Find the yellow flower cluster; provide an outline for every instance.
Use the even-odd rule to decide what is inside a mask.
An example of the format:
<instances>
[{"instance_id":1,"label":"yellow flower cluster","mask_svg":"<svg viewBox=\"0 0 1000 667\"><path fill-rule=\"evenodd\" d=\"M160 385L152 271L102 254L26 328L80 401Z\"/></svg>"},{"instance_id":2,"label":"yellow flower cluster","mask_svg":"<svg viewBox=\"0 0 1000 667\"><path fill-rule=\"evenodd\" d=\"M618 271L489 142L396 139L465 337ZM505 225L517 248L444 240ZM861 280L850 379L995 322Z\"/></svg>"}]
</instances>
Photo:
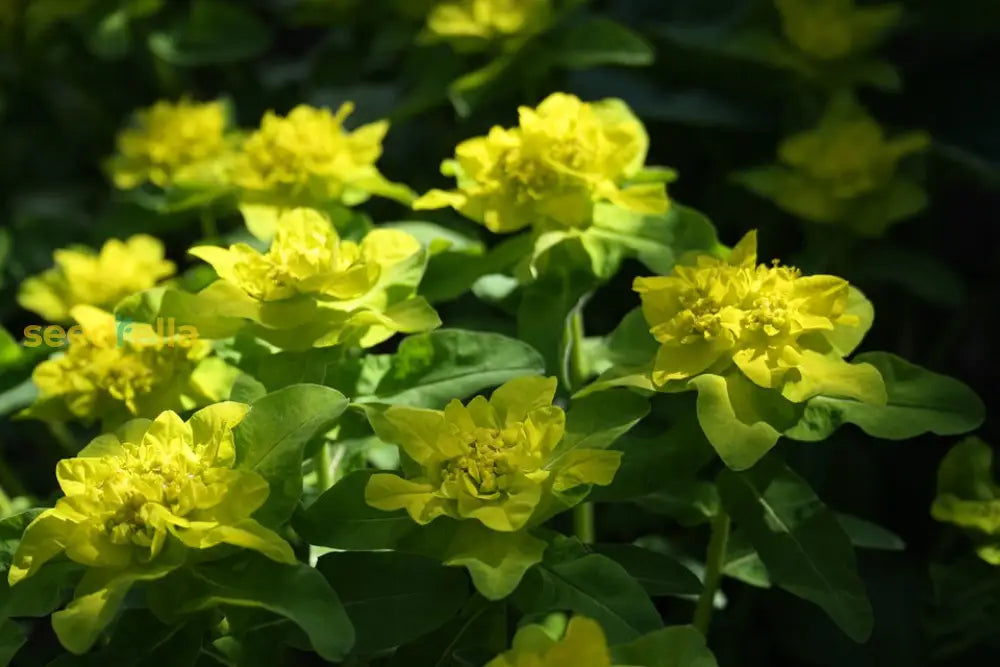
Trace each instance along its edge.
<instances>
[{"instance_id":1,"label":"yellow flower cluster","mask_svg":"<svg viewBox=\"0 0 1000 667\"><path fill-rule=\"evenodd\" d=\"M511 649L490 661L485 667L612 667L611 657L605 636L599 624L591 619L575 615L569 622L561 639L555 639L540 625L527 625L518 630L514 637Z\"/></svg>"},{"instance_id":2,"label":"yellow flower cluster","mask_svg":"<svg viewBox=\"0 0 1000 667\"><path fill-rule=\"evenodd\" d=\"M525 377L511 380L496 390L489 400L479 395L466 405L454 399L442 411L393 406L372 418L372 425L380 439L398 444L423 472L408 480L393 474L375 474L369 479L365 500L374 507L387 511L405 509L416 522L426 524L440 516L477 520L491 530L507 532L523 529L546 496L585 484L609 485L617 470L621 452L578 448L559 456L552 456L565 431L565 413L552 403L556 388L555 378Z\"/></svg>"},{"instance_id":3,"label":"yellow flower cluster","mask_svg":"<svg viewBox=\"0 0 1000 667\"><path fill-rule=\"evenodd\" d=\"M254 550L280 563L296 563L293 552L285 541L250 517L270 495L267 482L255 472L233 469L235 458L233 428L242 420L249 406L224 401L197 412L185 423L173 412L163 412L153 421L141 419L128 422L117 433L98 436L77 457L60 461L55 472L64 495L53 508L42 512L26 529L7 575L11 586L30 576L59 553L90 568L68 608L53 615L53 626L64 645L76 652L85 651L108 622L134 580L160 577L184 563L187 549L207 549L222 543Z\"/></svg>"},{"instance_id":4,"label":"yellow flower cluster","mask_svg":"<svg viewBox=\"0 0 1000 667\"><path fill-rule=\"evenodd\" d=\"M174 264L164 259L163 245L156 239L146 235L136 235L125 241L114 239L108 240L97 254L89 249L65 249L54 251L55 267L24 281L19 290L18 301L21 306L38 314L50 322L63 323L70 321L70 310L76 305L88 305L108 309L112 308L123 298L135 292L150 288L160 280L173 274L175 270Z\"/></svg>"},{"instance_id":5,"label":"yellow flower cluster","mask_svg":"<svg viewBox=\"0 0 1000 667\"><path fill-rule=\"evenodd\" d=\"M497 233L513 232L530 225L561 228L580 228L592 224L595 203L608 202L635 212L655 214L667 211L668 201L663 183L629 183L643 169L648 143L645 128L622 100L610 99L587 104L571 94L555 93L544 100L536 109L520 107L518 128L493 127L487 136L470 139L457 145L455 159L443 162L442 172L457 179L456 191L431 190L413 204L415 209L453 208Z\"/></svg>"},{"instance_id":6,"label":"yellow flower cluster","mask_svg":"<svg viewBox=\"0 0 1000 667\"><path fill-rule=\"evenodd\" d=\"M427 31L431 36L452 42L459 48L474 48L493 41L519 35L528 35L544 30L552 10L550 0L444 0L434 5L427 17Z\"/></svg>"},{"instance_id":7,"label":"yellow flower cluster","mask_svg":"<svg viewBox=\"0 0 1000 667\"><path fill-rule=\"evenodd\" d=\"M39 392L37 404L28 409L28 414L45 418L65 415L87 421L101 419L108 423L119 423L130 417L154 415L165 409L189 409L221 398L219 389L213 387L213 379L198 373L199 365L212 351L209 341L198 340L182 345L177 341L160 340L150 325L130 324L126 333L110 313L88 306L78 306L72 309L72 315L83 331L74 336L64 355L51 358L35 367L32 378ZM202 366L203 372L210 366Z\"/></svg>"},{"instance_id":8,"label":"yellow flower cluster","mask_svg":"<svg viewBox=\"0 0 1000 667\"><path fill-rule=\"evenodd\" d=\"M351 341L366 347L380 343L397 331L417 332L434 328L441 323L427 302L413 294L422 273L425 260L421 244L406 232L388 229L373 230L358 243L341 240L327 217L313 209L300 208L283 211L275 221L275 237L268 251L264 254L245 244L236 244L227 249L213 246L194 247L189 252L211 264L224 284L211 286L201 294L212 294L235 316L256 321L275 334L281 329L288 344L324 346Z\"/></svg>"},{"instance_id":9,"label":"yellow flower cluster","mask_svg":"<svg viewBox=\"0 0 1000 667\"><path fill-rule=\"evenodd\" d=\"M350 132L343 127L343 123L353 110L353 104L345 103L333 114L329 110L302 105L296 107L285 117L269 111L262 120L260 127L247 138L235 160L232 177L236 186L242 190L246 200L283 205L317 205L336 200L348 205L360 203L373 194L407 198L407 188L389 183L374 166L382 152L382 141L389 127L387 120L364 125Z\"/></svg>"},{"instance_id":10,"label":"yellow flower cluster","mask_svg":"<svg viewBox=\"0 0 1000 667\"><path fill-rule=\"evenodd\" d=\"M797 269L777 265L756 265L756 232L750 232L736 245L727 261L702 254L693 266L677 266L669 276L637 278L633 287L641 296L643 313L659 346L650 379L659 387L705 373L722 374L734 365L746 378L764 389L779 389L786 399L796 402L807 400L826 384L836 381L839 393L863 400L884 401L884 388L878 372L868 365L850 365L843 361L844 348L853 348L870 324L848 309L852 295L848 281L829 275L802 276Z\"/></svg>"},{"instance_id":11,"label":"yellow flower cluster","mask_svg":"<svg viewBox=\"0 0 1000 667\"><path fill-rule=\"evenodd\" d=\"M810 56L822 60L837 60L868 49L875 45L884 33L898 21L902 8L900 4L892 4L876 6L855 7L854 0L774 0L781 17L783 30L787 39L799 49Z\"/></svg>"},{"instance_id":12,"label":"yellow flower cluster","mask_svg":"<svg viewBox=\"0 0 1000 667\"><path fill-rule=\"evenodd\" d=\"M850 110L838 108L835 104L816 128L795 135L785 140L779 147L779 157L782 162L796 170L813 184L836 199L845 200L871 193L885 187L895 175L899 161L907 155L925 149L929 144L929 138L922 132L909 133L893 139L887 139L881 126L873 119L856 107Z\"/></svg>"},{"instance_id":13,"label":"yellow flower cluster","mask_svg":"<svg viewBox=\"0 0 1000 667\"><path fill-rule=\"evenodd\" d=\"M178 102L159 101L150 107L136 112L135 126L122 131L117 138L118 153L108 164L112 179L118 188L130 189L148 182L163 188L188 180L217 180L221 177L220 164L229 151L229 142L226 137L227 115L225 105L219 101L199 103L183 99Z\"/></svg>"}]
</instances>

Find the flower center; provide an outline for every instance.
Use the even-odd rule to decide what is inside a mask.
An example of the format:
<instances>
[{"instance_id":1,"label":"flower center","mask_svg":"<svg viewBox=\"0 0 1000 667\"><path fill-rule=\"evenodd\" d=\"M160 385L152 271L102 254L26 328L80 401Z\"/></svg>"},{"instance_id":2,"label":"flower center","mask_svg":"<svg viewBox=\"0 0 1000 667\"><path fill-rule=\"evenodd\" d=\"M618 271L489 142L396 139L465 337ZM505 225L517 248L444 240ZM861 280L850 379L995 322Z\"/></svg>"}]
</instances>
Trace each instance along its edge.
<instances>
[{"instance_id":1,"label":"flower center","mask_svg":"<svg viewBox=\"0 0 1000 667\"><path fill-rule=\"evenodd\" d=\"M450 461L446 470L446 476L461 480L474 495L486 496L499 494L504 489L503 478L510 470L506 457L510 446L502 437L497 429L478 428L468 443L468 450L466 454Z\"/></svg>"}]
</instances>

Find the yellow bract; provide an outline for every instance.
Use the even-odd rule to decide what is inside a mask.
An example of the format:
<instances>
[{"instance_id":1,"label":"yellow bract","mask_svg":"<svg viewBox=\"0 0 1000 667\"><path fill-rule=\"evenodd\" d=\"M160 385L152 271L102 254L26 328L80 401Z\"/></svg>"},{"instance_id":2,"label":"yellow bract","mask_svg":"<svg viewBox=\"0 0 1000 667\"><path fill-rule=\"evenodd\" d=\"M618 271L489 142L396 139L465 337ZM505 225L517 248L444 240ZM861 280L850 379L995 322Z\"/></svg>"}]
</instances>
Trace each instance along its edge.
<instances>
[{"instance_id":1,"label":"yellow bract","mask_svg":"<svg viewBox=\"0 0 1000 667\"><path fill-rule=\"evenodd\" d=\"M192 248L190 253L212 264L221 278L237 286L253 298L264 301L287 299L298 294L310 294L343 301L356 299L370 292L378 282L383 268L418 252L421 246L414 238L403 232L392 230L377 230L368 234L360 244L340 239L336 231L325 216L311 209L293 209L282 214L277 225L274 239L267 253L261 253L246 244L235 244L227 250L206 246Z\"/></svg>"},{"instance_id":2,"label":"yellow bract","mask_svg":"<svg viewBox=\"0 0 1000 667\"><path fill-rule=\"evenodd\" d=\"M254 550L273 560L290 564L297 563L289 544L251 517L270 495L267 482L255 472L233 469L235 454L233 430L249 409L246 405L224 401L201 410L184 423L175 412L163 412L153 421L139 419L128 422L115 433L97 437L75 457L60 461L55 472L64 495L53 508L42 512L25 530L8 572L8 582L14 586L60 554L88 568L67 608L52 614L52 625L64 646L74 653L85 653L110 621L133 583L161 578L185 563L190 549L201 550L224 544Z\"/></svg>"},{"instance_id":3,"label":"yellow bract","mask_svg":"<svg viewBox=\"0 0 1000 667\"><path fill-rule=\"evenodd\" d=\"M583 484L609 484L618 468L621 452L575 448L562 455L552 456L565 431L565 413L552 403L557 384L555 378L525 377L512 380L498 388L489 400L479 395L466 405L454 399L441 411L392 406L370 418L377 435L385 441L397 443L422 471L408 480L393 474L373 474L365 491L368 504L386 511L405 509L416 522L425 524L442 515L458 519L475 519L491 530L508 532L523 529L544 497L553 492L558 493Z\"/></svg>"},{"instance_id":4,"label":"yellow bract","mask_svg":"<svg viewBox=\"0 0 1000 667\"><path fill-rule=\"evenodd\" d=\"M427 19L427 30L433 36L454 42L460 46L470 46L513 36L531 34L543 30L551 12L551 0L444 0L436 4L431 10Z\"/></svg>"},{"instance_id":5,"label":"yellow bract","mask_svg":"<svg viewBox=\"0 0 1000 667\"><path fill-rule=\"evenodd\" d=\"M161 279L172 275L175 270L174 263L164 259L163 245L156 239L146 235L135 235L125 241L114 239L107 241L98 253L88 249L65 249L54 251L55 267L23 282L18 293L18 301L21 306L38 314L50 322L63 323L70 321L70 310L76 305L90 305L102 308L112 308L125 296L152 287Z\"/></svg>"},{"instance_id":6,"label":"yellow bract","mask_svg":"<svg viewBox=\"0 0 1000 667\"><path fill-rule=\"evenodd\" d=\"M798 48L812 57L823 60L839 59L871 48L887 30L897 22L901 13L901 5L895 4L856 8L853 0L774 0L780 13L785 37Z\"/></svg>"},{"instance_id":7,"label":"yellow bract","mask_svg":"<svg viewBox=\"0 0 1000 667\"><path fill-rule=\"evenodd\" d=\"M575 616L568 623L564 636L558 640L553 639L543 628L537 625L527 625L518 630L514 637L511 649L489 662L485 667L611 667L611 658L605 636L599 624L588 618Z\"/></svg>"},{"instance_id":8,"label":"yellow bract","mask_svg":"<svg viewBox=\"0 0 1000 667\"><path fill-rule=\"evenodd\" d=\"M146 182L165 187L186 179L205 180L209 178L220 179L221 161L227 154L229 146L226 136L227 118L225 105L218 101L199 103L184 99L177 102L160 101L136 113L135 126L122 131L117 138L117 155L112 158L109 164L112 179L117 187L124 189L134 188Z\"/></svg>"},{"instance_id":9,"label":"yellow bract","mask_svg":"<svg viewBox=\"0 0 1000 667\"><path fill-rule=\"evenodd\" d=\"M34 520L26 530L9 571L9 581L14 584L37 571L47 561L63 550L70 559L90 567L123 568L151 562L171 540L189 548L205 549L223 543L254 549L277 561L295 563L289 544L249 517L266 501L269 491L266 481L254 472L232 469L235 457L232 430L247 412L249 406L225 401L203 409L185 423L173 412L164 412L154 420L131 420L115 434L106 434L94 440L78 457L60 461L56 473L64 497Z\"/></svg>"},{"instance_id":10,"label":"yellow bract","mask_svg":"<svg viewBox=\"0 0 1000 667\"><path fill-rule=\"evenodd\" d=\"M210 263L221 279L199 294L205 307L262 324L261 334L285 349L353 343L367 348L385 340L397 332L415 333L439 327L440 320L427 302L414 294L427 260L419 241L403 231L382 228L369 232L359 243L341 240L327 217L314 209L299 208L274 213L275 236L268 252L262 253L245 244L236 244L227 249L208 246L193 247L189 253Z\"/></svg>"},{"instance_id":11,"label":"yellow bract","mask_svg":"<svg viewBox=\"0 0 1000 667\"><path fill-rule=\"evenodd\" d=\"M622 100L610 99L588 104L571 94L554 93L536 108L520 107L518 128L493 127L487 136L470 139L457 146L455 159L443 162L442 173L456 177L458 189L451 191L432 190L413 203L416 210L450 206L495 232L508 233L533 225L543 228L581 228L591 224L595 203L605 201L636 212L655 214L667 211L668 201L663 183L628 184L643 167L648 144L645 128Z\"/></svg>"},{"instance_id":12,"label":"yellow bract","mask_svg":"<svg viewBox=\"0 0 1000 667\"><path fill-rule=\"evenodd\" d=\"M779 147L779 157L782 162L798 171L816 186L836 199L845 200L874 192L886 186L895 174L900 160L907 155L925 149L930 143L926 134L919 132L910 133L888 140L881 126L858 107L832 105L816 128L787 138Z\"/></svg>"},{"instance_id":13,"label":"yellow bract","mask_svg":"<svg viewBox=\"0 0 1000 667\"><path fill-rule=\"evenodd\" d=\"M353 103L344 103L335 114L326 109L301 105L296 107L285 117L269 111L264 115L260 127L247 138L234 164L233 183L244 191L244 199L284 205L319 205L333 200L352 205L362 202L372 194L398 196L402 188L386 181L374 164L382 154L382 141L389 128L387 120L361 126L350 133L343 128L343 121L353 110Z\"/></svg>"},{"instance_id":14,"label":"yellow bract","mask_svg":"<svg viewBox=\"0 0 1000 667\"><path fill-rule=\"evenodd\" d=\"M658 387L675 380L686 380L702 373L722 374L734 364L744 376L760 387L781 390L786 399L799 402L815 394L817 387L836 383L841 394L861 398L873 393L872 401L885 400L879 373L865 364L852 366L842 361L846 339L860 340L868 323L848 311L851 289L848 281L829 275L802 276L797 269L777 265L756 265L756 232L750 232L736 245L727 261L702 254L693 266L678 266L667 276L635 279L634 289L641 295L643 313L660 347L653 366L651 381Z\"/></svg>"},{"instance_id":15,"label":"yellow bract","mask_svg":"<svg viewBox=\"0 0 1000 667\"><path fill-rule=\"evenodd\" d=\"M129 417L154 415L165 409L189 409L221 398L218 391L211 389L211 382L198 382L200 374L192 378L202 360L211 353L209 341L161 339L150 325L117 322L112 314L88 306L77 306L71 312L82 329L82 334L72 337L65 354L40 363L31 375L39 393L37 405L28 411L42 417L47 417L44 406L64 408L70 416L87 421L98 419L120 422Z\"/></svg>"}]
</instances>

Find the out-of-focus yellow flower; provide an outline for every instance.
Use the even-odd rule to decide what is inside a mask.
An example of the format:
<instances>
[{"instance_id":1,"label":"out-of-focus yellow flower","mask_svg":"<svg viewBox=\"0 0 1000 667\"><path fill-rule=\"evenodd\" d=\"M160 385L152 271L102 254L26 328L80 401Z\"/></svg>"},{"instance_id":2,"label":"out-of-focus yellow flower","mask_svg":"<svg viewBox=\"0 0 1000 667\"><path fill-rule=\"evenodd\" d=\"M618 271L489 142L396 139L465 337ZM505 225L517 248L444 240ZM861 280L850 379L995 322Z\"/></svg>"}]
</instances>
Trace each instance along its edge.
<instances>
[{"instance_id":1,"label":"out-of-focus yellow flower","mask_svg":"<svg viewBox=\"0 0 1000 667\"><path fill-rule=\"evenodd\" d=\"M903 8L898 3L869 7L855 7L854 0L774 0L781 17L784 34L789 41L809 56L822 60L836 60L867 50L876 45L887 30L897 23Z\"/></svg>"},{"instance_id":2,"label":"out-of-focus yellow flower","mask_svg":"<svg viewBox=\"0 0 1000 667\"><path fill-rule=\"evenodd\" d=\"M454 399L442 411L393 406L371 416L372 425L379 438L397 444L420 467L420 473L407 479L394 474L373 474L366 488L366 502L385 511L405 509L417 523L426 524L440 516L477 520L491 530L507 532L523 529L546 496L586 484L609 485L618 467L621 452L578 448L556 457L552 454L565 433L565 413L552 403L557 383L554 378L524 377L511 380L497 389L489 400L479 395L466 405Z\"/></svg>"},{"instance_id":3,"label":"out-of-focus yellow flower","mask_svg":"<svg viewBox=\"0 0 1000 667\"><path fill-rule=\"evenodd\" d=\"M264 254L243 243L227 248L202 246L191 249L189 253L210 263L227 286L211 286L202 293L217 294L229 311L260 323L274 335L283 330L282 338L290 344L323 346L351 342L367 347L383 341L397 332L413 333L434 328L441 322L425 300L414 295L427 258L418 240L399 230L381 229L370 232L359 243L341 240L327 217L316 210L300 208L277 213L275 240Z\"/></svg>"},{"instance_id":4,"label":"out-of-focus yellow flower","mask_svg":"<svg viewBox=\"0 0 1000 667\"><path fill-rule=\"evenodd\" d=\"M56 250L54 254L55 267L23 282L18 293L18 301L21 306L38 314L50 322L63 323L70 321L70 310L76 305L89 305L109 309L125 296L152 287L160 280L172 275L175 270L174 263L164 259L164 249L159 240L147 235L135 235L124 241L113 239L106 242L97 254L88 248Z\"/></svg>"},{"instance_id":5,"label":"out-of-focus yellow flower","mask_svg":"<svg viewBox=\"0 0 1000 667\"><path fill-rule=\"evenodd\" d=\"M226 138L227 114L225 103L218 101L199 103L184 99L177 102L160 101L136 113L134 126L123 130L117 137L117 153L108 163L113 183L120 189L130 189L147 182L165 188L179 182L191 180L200 182L221 180L223 164L230 151L230 143Z\"/></svg>"},{"instance_id":6,"label":"out-of-focus yellow flower","mask_svg":"<svg viewBox=\"0 0 1000 667\"><path fill-rule=\"evenodd\" d=\"M477 48L496 40L517 36L526 36L544 30L550 18L552 9L550 0L445 0L435 4L427 17L427 31L432 37L452 42L459 48Z\"/></svg>"},{"instance_id":7,"label":"out-of-focus yellow flower","mask_svg":"<svg viewBox=\"0 0 1000 667\"><path fill-rule=\"evenodd\" d=\"M53 626L64 645L75 653L87 650L101 628L109 622L128 589L136 580L159 578L184 563L188 549L204 550L222 543L256 551L277 562L293 564L297 561L285 540L250 517L270 495L267 482L255 472L233 469L235 458L233 429L245 415L249 406L225 401L202 409L185 422L174 412L163 412L153 421L143 418L126 423L117 433L98 436L74 458L60 460L55 473L64 495L53 508L42 512L26 529L7 575L11 586L36 573L45 563L60 554L90 568L68 608L53 615Z\"/></svg>"},{"instance_id":8,"label":"out-of-focus yellow flower","mask_svg":"<svg viewBox=\"0 0 1000 667\"><path fill-rule=\"evenodd\" d=\"M591 619L575 615L569 622L562 638L558 640L552 638L545 629L537 625L527 625L519 629L514 637L511 649L487 663L486 667L611 667L611 657L605 636L599 624Z\"/></svg>"},{"instance_id":9,"label":"out-of-focus yellow flower","mask_svg":"<svg viewBox=\"0 0 1000 667\"><path fill-rule=\"evenodd\" d=\"M284 117L270 111L265 114L259 128L246 139L234 163L233 181L242 191L246 201L267 203L284 206L318 206L335 201L350 206L363 202L373 194L398 199L408 204L412 197L407 187L388 182L374 165L382 153L382 142L389 128L387 120L364 125L352 131L345 130L342 123L353 110L353 103L344 103L334 115L328 109L299 105Z\"/></svg>"},{"instance_id":10,"label":"out-of-focus yellow flower","mask_svg":"<svg viewBox=\"0 0 1000 667\"><path fill-rule=\"evenodd\" d=\"M71 330L65 354L40 363L31 376L39 392L37 403L26 411L27 415L42 418L73 418L89 421L97 419L115 425L133 417L155 415L166 409L190 409L222 398L233 371L217 359L206 359L212 350L210 342L197 339L196 333L183 330L164 334L145 324L116 321L112 314L90 306L77 306L70 312L79 325L79 331Z\"/></svg>"},{"instance_id":11,"label":"out-of-focus yellow flower","mask_svg":"<svg viewBox=\"0 0 1000 667\"><path fill-rule=\"evenodd\" d=\"M911 132L888 139L882 127L850 96L839 96L833 99L816 127L787 138L778 148L779 164L758 167L738 174L737 181L756 193L772 200L782 209L812 222L841 224L864 236L880 236L889 225L919 212L926 204L926 196L919 184L900 173L899 165L903 158L923 150L931 143L924 132Z\"/></svg>"},{"instance_id":12,"label":"out-of-focus yellow flower","mask_svg":"<svg viewBox=\"0 0 1000 667\"><path fill-rule=\"evenodd\" d=\"M950 523L968 530L976 542L977 553L984 560L994 565L1000 565L1000 488L993 476L993 448L978 437L968 437L954 446L942 460L938 473L937 494L931 509L931 514L936 520Z\"/></svg>"},{"instance_id":13,"label":"out-of-focus yellow flower","mask_svg":"<svg viewBox=\"0 0 1000 667\"><path fill-rule=\"evenodd\" d=\"M707 373L722 375L734 366L758 387L778 390L789 401L803 402L823 390L835 387L837 394L874 403L885 403L885 390L879 371L867 364L849 364L843 360L844 340L859 341L867 326L858 315L848 312L851 288L847 280L827 275L802 276L797 269L777 265L756 265L756 233L751 231L736 245L727 261L701 254L693 266L678 266L667 276L636 279L634 287L642 299L642 310L652 334L660 345L652 370L652 382L659 387Z\"/></svg>"},{"instance_id":14,"label":"out-of-focus yellow flower","mask_svg":"<svg viewBox=\"0 0 1000 667\"><path fill-rule=\"evenodd\" d=\"M431 209L449 206L497 233L514 232L532 224L540 228L581 228L592 224L595 203L608 202L631 211L653 214L664 213L669 204L663 183L631 183L643 169L649 139L643 126L622 100L610 99L588 104L571 94L554 93L536 108L520 107L518 128L493 127L487 136L470 139L457 146L455 159L443 162L442 173L457 178L457 189L450 191L432 190L413 203L415 209Z\"/></svg>"},{"instance_id":15,"label":"out-of-focus yellow flower","mask_svg":"<svg viewBox=\"0 0 1000 667\"><path fill-rule=\"evenodd\" d=\"M868 194L886 186L895 174L899 161L905 156L925 149L929 144L929 137L923 132L908 133L888 140L881 126L872 118L863 114L856 114L846 117L840 113L827 113L816 128L794 135L781 143L778 154L781 161L826 190L836 199L849 199Z\"/></svg>"}]
</instances>

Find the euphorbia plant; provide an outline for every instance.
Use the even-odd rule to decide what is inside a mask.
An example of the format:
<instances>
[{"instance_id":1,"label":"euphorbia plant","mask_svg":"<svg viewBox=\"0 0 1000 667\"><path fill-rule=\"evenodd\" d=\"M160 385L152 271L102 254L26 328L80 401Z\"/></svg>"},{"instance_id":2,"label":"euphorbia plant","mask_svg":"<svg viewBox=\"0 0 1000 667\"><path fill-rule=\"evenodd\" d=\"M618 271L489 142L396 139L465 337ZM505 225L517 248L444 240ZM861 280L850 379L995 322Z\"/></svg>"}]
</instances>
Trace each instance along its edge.
<instances>
[{"instance_id":1,"label":"euphorbia plant","mask_svg":"<svg viewBox=\"0 0 1000 667\"><path fill-rule=\"evenodd\" d=\"M0 492L0 656L27 664L175 664L186 667L331 663L385 667L436 665L712 667L711 622L726 576L761 587L778 586L821 607L852 640L865 642L875 623L854 548L899 542L878 525L829 509L799 470L797 441L820 443L846 423L883 440L958 434L979 427L984 407L968 386L886 352L861 351L879 308L835 269L803 270L770 258L767 220L745 219L719 236L708 218L666 194L676 172L647 163L660 141L639 116L659 104L569 94L527 95L468 126L452 127L431 155L454 185L440 190L388 159L397 129L431 99L449 97L460 112L551 39L554 55L539 70L597 62L595 33L625 44L635 37L573 1L440 1L405 6L411 21L381 35L370 59L350 60L377 84L342 88L353 73L324 60L356 32L336 27L310 54L310 68L268 70L273 100L144 102L104 167L145 233L89 251L60 250L54 268L21 284L21 305L58 324L80 324L79 336L38 363L18 400L62 440L51 495L26 512ZM902 157L925 146L924 134L890 138L857 106L832 104L815 129L794 135L778 150L781 163L743 181L797 215L871 235L922 207L925 194L896 170ZM785 65L854 82L897 10L779 1L774 14L796 55ZM933 516L975 530L981 557L997 561L988 449L969 440L943 462ZM197 2L189 24L149 36L163 89L171 89L213 49L207 28L217 13L238 24L239 9L214 0ZM397 42L413 40L452 65L483 61L485 68L420 81L386 112L379 93ZM31 366L30 354L0 331L0 369ZM191 345L155 329L163 320L197 333ZM307 95L287 83L321 75L333 77ZM266 110L257 127L238 130L237 114ZM201 209L200 239L188 227L190 209ZM537 74L525 78L543 92L548 79ZM812 450L840 452L834 440Z\"/></svg>"}]
</instances>

